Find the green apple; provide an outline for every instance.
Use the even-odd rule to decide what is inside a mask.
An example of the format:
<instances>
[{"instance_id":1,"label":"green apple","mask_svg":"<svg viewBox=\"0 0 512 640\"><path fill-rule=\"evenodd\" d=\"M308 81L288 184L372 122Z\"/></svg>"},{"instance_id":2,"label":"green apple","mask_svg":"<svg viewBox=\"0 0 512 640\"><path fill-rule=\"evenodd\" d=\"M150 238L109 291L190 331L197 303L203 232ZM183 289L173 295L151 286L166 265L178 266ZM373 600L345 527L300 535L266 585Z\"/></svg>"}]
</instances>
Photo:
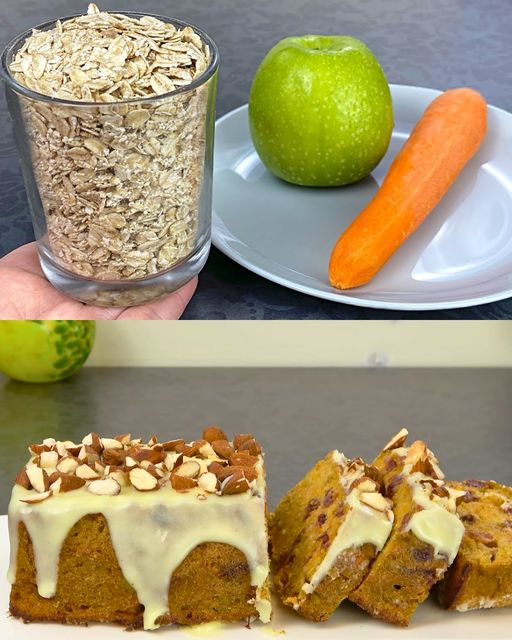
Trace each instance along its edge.
<instances>
[{"instance_id":1,"label":"green apple","mask_svg":"<svg viewBox=\"0 0 512 640\"><path fill-rule=\"evenodd\" d=\"M249 122L253 143L263 163L275 175L291 183L308 186L339 186L355 182L367 176L380 161L388 148L393 126L393 115L391 95L385 75L376 58L363 42L348 36L307 35L302 37L289 37L281 41L269 51L255 74L249 98Z\"/></svg>"},{"instance_id":2,"label":"green apple","mask_svg":"<svg viewBox=\"0 0 512 640\"><path fill-rule=\"evenodd\" d=\"M29 382L52 382L68 377L82 367L91 351L95 336L95 323L91 321L0 321L0 371L14 379Z\"/></svg>"}]
</instances>

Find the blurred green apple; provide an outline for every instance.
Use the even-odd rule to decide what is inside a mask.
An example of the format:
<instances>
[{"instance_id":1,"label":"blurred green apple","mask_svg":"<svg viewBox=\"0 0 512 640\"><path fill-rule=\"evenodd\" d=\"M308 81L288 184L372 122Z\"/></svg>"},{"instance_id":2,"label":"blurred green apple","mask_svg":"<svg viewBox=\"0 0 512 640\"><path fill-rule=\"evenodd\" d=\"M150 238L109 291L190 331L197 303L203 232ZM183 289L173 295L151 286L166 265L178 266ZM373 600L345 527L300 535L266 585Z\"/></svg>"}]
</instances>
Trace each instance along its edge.
<instances>
[{"instance_id":1,"label":"blurred green apple","mask_svg":"<svg viewBox=\"0 0 512 640\"><path fill-rule=\"evenodd\" d=\"M0 321L0 371L14 379L29 382L51 382L60 380L71 375L81 368L87 359L94 343L95 333L95 321L21 321Z\"/></svg>"},{"instance_id":2,"label":"blurred green apple","mask_svg":"<svg viewBox=\"0 0 512 640\"><path fill-rule=\"evenodd\" d=\"M388 147L393 126L393 115L391 95L385 75L376 58L363 42L348 36L331 36L307 35L302 37L289 37L281 41L269 51L255 74L249 98L249 122L253 143L263 163L275 175L291 183L308 186L339 186L355 182L368 175L383 157Z\"/></svg>"}]
</instances>

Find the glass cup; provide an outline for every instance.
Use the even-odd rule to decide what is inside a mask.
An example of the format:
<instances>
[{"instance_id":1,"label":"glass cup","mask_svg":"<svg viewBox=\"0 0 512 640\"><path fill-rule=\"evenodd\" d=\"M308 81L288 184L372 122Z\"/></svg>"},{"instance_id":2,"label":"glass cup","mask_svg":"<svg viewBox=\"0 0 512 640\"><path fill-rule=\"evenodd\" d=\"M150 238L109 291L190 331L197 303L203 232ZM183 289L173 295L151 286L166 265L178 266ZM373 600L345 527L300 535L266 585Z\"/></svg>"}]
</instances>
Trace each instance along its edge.
<instances>
[{"instance_id":1,"label":"glass cup","mask_svg":"<svg viewBox=\"0 0 512 640\"><path fill-rule=\"evenodd\" d=\"M211 241L211 209L214 130L218 63L218 50L212 39L199 29L182 21L151 14L124 12L127 16L138 18L149 15L180 28L191 27L209 49L208 67L189 84L162 95L106 103L84 102L48 97L18 83L9 70L11 61L33 30L22 33L7 45L1 56L0 73L6 84L6 97L12 120L42 268L49 281L58 289L77 300L103 306L131 306L154 299L176 290L199 273L207 260ZM35 27L40 31L55 28L56 20Z\"/></svg>"}]
</instances>

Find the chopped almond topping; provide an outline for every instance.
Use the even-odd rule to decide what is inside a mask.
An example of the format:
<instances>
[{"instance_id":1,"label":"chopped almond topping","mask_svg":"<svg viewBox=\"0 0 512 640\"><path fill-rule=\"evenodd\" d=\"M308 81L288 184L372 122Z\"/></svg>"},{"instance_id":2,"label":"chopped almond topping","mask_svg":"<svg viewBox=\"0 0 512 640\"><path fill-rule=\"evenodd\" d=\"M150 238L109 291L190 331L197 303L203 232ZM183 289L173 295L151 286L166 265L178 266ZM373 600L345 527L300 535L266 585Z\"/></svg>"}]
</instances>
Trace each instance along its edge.
<instances>
[{"instance_id":1,"label":"chopped almond topping","mask_svg":"<svg viewBox=\"0 0 512 640\"><path fill-rule=\"evenodd\" d=\"M142 468L133 468L129 473L129 478L132 485L136 489L140 491L151 491L157 489L158 485L157 479L146 470Z\"/></svg>"},{"instance_id":2,"label":"chopped almond topping","mask_svg":"<svg viewBox=\"0 0 512 640\"><path fill-rule=\"evenodd\" d=\"M172 488L177 491L186 491L197 486L198 482L195 479L184 476L179 475L173 472L170 476L171 484Z\"/></svg>"},{"instance_id":3,"label":"chopped almond topping","mask_svg":"<svg viewBox=\"0 0 512 640\"><path fill-rule=\"evenodd\" d=\"M52 491L48 489L48 491L43 492L27 498L21 499L21 503L22 502L30 504L38 503L43 501L50 497L52 495Z\"/></svg>"},{"instance_id":4,"label":"chopped almond topping","mask_svg":"<svg viewBox=\"0 0 512 640\"><path fill-rule=\"evenodd\" d=\"M81 443L76 444L70 441L56 441L52 438L30 446L31 460L17 475L16 483L28 490L32 489L40 494L56 495L86 486L87 490L96 495L117 495L122 487L131 486L140 491L156 490L169 483L174 490L185 491L195 487L199 488L201 499L207 499L207 494L234 494L249 490L258 473L256 467L262 449L250 434L237 435L231 444L222 430L212 426L205 429L202 438L187 444L182 438L159 443L155 435L145 445L140 438L133 439L130 434L123 434L110 438L103 438L93 432L85 436Z\"/></svg>"},{"instance_id":5,"label":"chopped almond topping","mask_svg":"<svg viewBox=\"0 0 512 640\"><path fill-rule=\"evenodd\" d=\"M384 446L383 451L386 451L402 447L405 443L408 435L408 429L403 428Z\"/></svg>"},{"instance_id":6,"label":"chopped almond topping","mask_svg":"<svg viewBox=\"0 0 512 640\"><path fill-rule=\"evenodd\" d=\"M114 496L119 494L121 490L119 483L113 478L108 478L100 479L92 481L88 486L87 489L91 494L102 496Z\"/></svg>"},{"instance_id":7,"label":"chopped almond topping","mask_svg":"<svg viewBox=\"0 0 512 640\"><path fill-rule=\"evenodd\" d=\"M217 441L227 441L228 439L225 433L219 428L215 426L211 426L204 429L202 435L203 439L210 443Z\"/></svg>"}]
</instances>

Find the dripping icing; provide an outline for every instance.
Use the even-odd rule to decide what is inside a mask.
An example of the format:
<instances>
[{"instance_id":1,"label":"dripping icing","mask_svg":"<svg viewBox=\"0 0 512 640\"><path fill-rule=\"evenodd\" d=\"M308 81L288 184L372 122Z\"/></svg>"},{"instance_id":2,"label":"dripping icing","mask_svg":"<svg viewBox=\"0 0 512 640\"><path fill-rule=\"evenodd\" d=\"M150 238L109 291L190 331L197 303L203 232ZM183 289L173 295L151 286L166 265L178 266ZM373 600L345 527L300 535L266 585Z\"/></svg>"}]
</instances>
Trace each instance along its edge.
<instances>
[{"instance_id":1,"label":"dripping icing","mask_svg":"<svg viewBox=\"0 0 512 640\"><path fill-rule=\"evenodd\" d=\"M270 602L261 596L261 591L269 572L265 518L265 500L260 490L256 496L248 492L234 495L209 495L206 500L197 500L198 489L183 493L163 489L159 491L142 493L126 486L118 496L96 496L87 491L85 487L71 492L59 494L44 502L28 505L19 501L35 493L16 484L13 490L9 508L9 528L11 551L8 578L11 583L15 582L19 523L23 522L31 538L34 550L38 592L42 597L49 598L56 593L59 554L64 540L75 523L86 515L100 513L106 518L113 546L123 575L136 591L139 602L144 605L144 629L157 629L156 619L168 612L168 590L172 573L195 546L205 542L219 542L234 546L245 554L249 567L252 585L256 587L255 607L263 623L269 621L271 612Z\"/></svg>"}]
</instances>

